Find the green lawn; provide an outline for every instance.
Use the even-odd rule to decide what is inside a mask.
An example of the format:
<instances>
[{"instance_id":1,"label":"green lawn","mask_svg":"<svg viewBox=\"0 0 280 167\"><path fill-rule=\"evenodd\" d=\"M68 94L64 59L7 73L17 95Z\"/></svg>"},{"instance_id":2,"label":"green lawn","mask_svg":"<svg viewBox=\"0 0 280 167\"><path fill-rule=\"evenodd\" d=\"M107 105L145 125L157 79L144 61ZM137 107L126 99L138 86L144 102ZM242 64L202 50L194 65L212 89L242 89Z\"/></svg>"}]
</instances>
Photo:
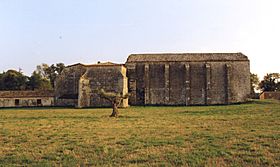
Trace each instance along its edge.
<instances>
[{"instance_id":1,"label":"green lawn","mask_svg":"<svg viewBox=\"0 0 280 167\"><path fill-rule=\"evenodd\" d=\"M120 109L120 118L109 118L112 109L61 109L57 108L17 109L0 109L0 166L18 166L22 165L33 166L156 166L280 166L280 101L254 101L246 104L223 106L179 107L132 107L125 109Z\"/></svg>"}]
</instances>

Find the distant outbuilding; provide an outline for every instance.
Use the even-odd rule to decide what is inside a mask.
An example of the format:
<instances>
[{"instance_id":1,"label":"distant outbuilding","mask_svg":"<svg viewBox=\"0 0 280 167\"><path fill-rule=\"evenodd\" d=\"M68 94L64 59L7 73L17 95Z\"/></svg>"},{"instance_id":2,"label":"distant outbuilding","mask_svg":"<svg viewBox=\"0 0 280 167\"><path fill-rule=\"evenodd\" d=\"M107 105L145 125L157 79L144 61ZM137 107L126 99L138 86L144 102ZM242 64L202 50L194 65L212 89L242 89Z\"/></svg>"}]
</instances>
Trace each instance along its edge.
<instances>
[{"instance_id":1,"label":"distant outbuilding","mask_svg":"<svg viewBox=\"0 0 280 167\"><path fill-rule=\"evenodd\" d=\"M280 100L280 92L278 91L279 92L274 91L276 92L270 92L266 91L268 92L263 92L260 94L260 98L261 100L266 99L273 99Z\"/></svg>"},{"instance_id":2,"label":"distant outbuilding","mask_svg":"<svg viewBox=\"0 0 280 167\"><path fill-rule=\"evenodd\" d=\"M54 106L54 92L50 90L40 90L36 91L0 91L0 107L27 107L46 106Z\"/></svg>"}]
</instances>

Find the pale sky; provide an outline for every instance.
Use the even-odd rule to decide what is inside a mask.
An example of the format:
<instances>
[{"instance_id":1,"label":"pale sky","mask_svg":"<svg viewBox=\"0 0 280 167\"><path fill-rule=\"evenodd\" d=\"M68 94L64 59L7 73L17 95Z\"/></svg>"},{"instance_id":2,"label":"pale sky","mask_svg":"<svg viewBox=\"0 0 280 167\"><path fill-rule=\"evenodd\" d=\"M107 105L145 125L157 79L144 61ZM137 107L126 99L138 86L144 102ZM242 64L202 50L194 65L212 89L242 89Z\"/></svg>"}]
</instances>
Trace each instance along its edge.
<instances>
[{"instance_id":1,"label":"pale sky","mask_svg":"<svg viewBox=\"0 0 280 167\"><path fill-rule=\"evenodd\" d=\"M251 72L256 73L261 76L271 72L280 72L280 0L0 0L0 70L17 69L21 68L25 74L30 75L37 65L43 63L51 64L61 62L67 65L78 63L90 64L99 61L110 61L118 63L124 63L128 55L134 53L173 53L190 52L241 52L248 56L251 62Z\"/></svg>"}]
</instances>

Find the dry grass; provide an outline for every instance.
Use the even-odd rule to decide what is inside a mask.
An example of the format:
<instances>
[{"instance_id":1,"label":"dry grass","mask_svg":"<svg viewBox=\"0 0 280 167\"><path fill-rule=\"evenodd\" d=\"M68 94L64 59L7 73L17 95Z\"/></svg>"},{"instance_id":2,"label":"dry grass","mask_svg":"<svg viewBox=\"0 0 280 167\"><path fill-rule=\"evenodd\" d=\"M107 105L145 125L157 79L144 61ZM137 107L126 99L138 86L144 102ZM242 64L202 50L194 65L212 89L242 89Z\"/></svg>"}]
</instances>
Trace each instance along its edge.
<instances>
[{"instance_id":1,"label":"dry grass","mask_svg":"<svg viewBox=\"0 0 280 167\"><path fill-rule=\"evenodd\" d=\"M132 166L280 166L280 102L274 101L254 101L248 104L224 106L192 107L132 107L120 110L121 118L109 118L112 109L61 109L55 108L43 109L0 109L0 166L16 166L20 165L35 166Z\"/></svg>"}]
</instances>

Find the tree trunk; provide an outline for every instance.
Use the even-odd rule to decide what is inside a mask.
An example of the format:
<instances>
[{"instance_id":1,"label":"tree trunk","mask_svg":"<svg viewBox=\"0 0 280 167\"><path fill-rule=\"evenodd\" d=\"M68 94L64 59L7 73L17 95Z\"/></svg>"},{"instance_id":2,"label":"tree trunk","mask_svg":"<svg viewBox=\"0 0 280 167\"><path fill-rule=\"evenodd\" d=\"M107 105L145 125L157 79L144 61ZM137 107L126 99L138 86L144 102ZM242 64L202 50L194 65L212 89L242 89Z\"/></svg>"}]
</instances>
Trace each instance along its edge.
<instances>
[{"instance_id":1,"label":"tree trunk","mask_svg":"<svg viewBox=\"0 0 280 167\"><path fill-rule=\"evenodd\" d=\"M118 110L117 103L113 102L112 105L113 111L111 115L109 116L112 117L118 117Z\"/></svg>"}]
</instances>

